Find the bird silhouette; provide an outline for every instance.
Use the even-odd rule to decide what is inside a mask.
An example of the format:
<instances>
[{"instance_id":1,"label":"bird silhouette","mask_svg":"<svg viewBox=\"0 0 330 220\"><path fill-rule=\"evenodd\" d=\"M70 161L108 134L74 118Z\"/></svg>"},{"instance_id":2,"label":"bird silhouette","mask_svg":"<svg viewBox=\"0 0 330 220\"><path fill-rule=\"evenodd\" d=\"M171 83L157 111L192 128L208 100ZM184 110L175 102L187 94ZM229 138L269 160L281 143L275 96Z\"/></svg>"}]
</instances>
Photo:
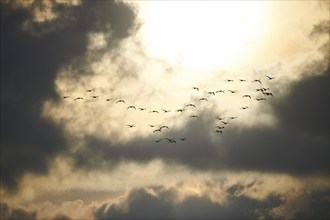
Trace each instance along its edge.
<instances>
[{"instance_id":1,"label":"bird silhouette","mask_svg":"<svg viewBox=\"0 0 330 220\"><path fill-rule=\"evenodd\" d=\"M224 120L224 117L222 117L216 116L216 119L221 120L219 121Z\"/></svg>"},{"instance_id":2,"label":"bird silhouette","mask_svg":"<svg viewBox=\"0 0 330 220\"><path fill-rule=\"evenodd\" d=\"M199 117L196 115L191 115L190 117L195 118Z\"/></svg>"},{"instance_id":3,"label":"bird silhouette","mask_svg":"<svg viewBox=\"0 0 330 220\"><path fill-rule=\"evenodd\" d=\"M214 94L216 93L211 91L209 92L207 93L209 94L216 95Z\"/></svg>"},{"instance_id":4,"label":"bird silhouette","mask_svg":"<svg viewBox=\"0 0 330 220\"><path fill-rule=\"evenodd\" d=\"M199 88L197 87L193 87L193 90L195 90L199 91Z\"/></svg>"},{"instance_id":5,"label":"bird silhouette","mask_svg":"<svg viewBox=\"0 0 330 220\"><path fill-rule=\"evenodd\" d=\"M155 142L159 143L160 142L164 139L160 139L155 141Z\"/></svg>"},{"instance_id":6,"label":"bird silhouette","mask_svg":"<svg viewBox=\"0 0 330 220\"><path fill-rule=\"evenodd\" d=\"M258 83L262 84L261 80L257 79L256 79L251 82L260 82Z\"/></svg>"},{"instance_id":7,"label":"bird silhouette","mask_svg":"<svg viewBox=\"0 0 330 220\"><path fill-rule=\"evenodd\" d=\"M190 107L189 106L196 108L197 107L193 104L187 104L186 107Z\"/></svg>"},{"instance_id":8,"label":"bird silhouette","mask_svg":"<svg viewBox=\"0 0 330 220\"><path fill-rule=\"evenodd\" d=\"M237 90L227 90L231 93L237 93Z\"/></svg>"},{"instance_id":9,"label":"bird silhouette","mask_svg":"<svg viewBox=\"0 0 330 220\"><path fill-rule=\"evenodd\" d=\"M63 96L64 99L66 99L70 97L71 96Z\"/></svg>"},{"instance_id":10,"label":"bird silhouette","mask_svg":"<svg viewBox=\"0 0 330 220\"><path fill-rule=\"evenodd\" d=\"M107 98L106 100L107 102L112 100L112 98Z\"/></svg>"},{"instance_id":11,"label":"bird silhouette","mask_svg":"<svg viewBox=\"0 0 330 220\"><path fill-rule=\"evenodd\" d=\"M244 79L239 79L240 82L246 82L246 80Z\"/></svg>"},{"instance_id":12,"label":"bird silhouette","mask_svg":"<svg viewBox=\"0 0 330 220\"><path fill-rule=\"evenodd\" d=\"M188 140L187 139L185 136L184 138L180 138L181 142L182 141Z\"/></svg>"},{"instance_id":13,"label":"bird silhouette","mask_svg":"<svg viewBox=\"0 0 330 220\"><path fill-rule=\"evenodd\" d=\"M270 80L272 80L276 78L274 77L273 77L266 75L266 77Z\"/></svg>"},{"instance_id":14,"label":"bird silhouette","mask_svg":"<svg viewBox=\"0 0 330 220\"><path fill-rule=\"evenodd\" d=\"M160 113L156 110L153 110L148 113Z\"/></svg>"},{"instance_id":15,"label":"bird silhouette","mask_svg":"<svg viewBox=\"0 0 330 220\"><path fill-rule=\"evenodd\" d=\"M157 132L161 132L161 129L160 128L155 130L154 129L153 133Z\"/></svg>"},{"instance_id":16,"label":"bird silhouette","mask_svg":"<svg viewBox=\"0 0 330 220\"><path fill-rule=\"evenodd\" d=\"M249 95L243 95L242 98L247 97L251 99L251 96Z\"/></svg>"},{"instance_id":17,"label":"bird silhouette","mask_svg":"<svg viewBox=\"0 0 330 220\"><path fill-rule=\"evenodd\" d=\"M221 130L216 130L217 133L221 133L222 135L223 131Z\"/></svg>"},{"instance_id":18,"label":"bird silhouette","mask_svg":"<svg viewBox=\"0 0 330 220\"><path fill-rule=\"evenodd\" d=\"M228 117L232 120L238 118L236 117L238 116L236 116Z\"/></svg>"},{"instance_id":19,"label":"bird silhouette","mask_svg":"<svg viewBox=\"0 0 330 220\"><path fill-rule=\"evenodd\" d=\"M165 112L163 113L167 113L171 111L169 110L163 109L161 110Z\"/></svg>"},{"instance_id":20,"label":"bird silhouette","mask_svg":"<svg viewBox=\"0 0 330 220\"><path fill-rule=\"evenodd\" d=\"M231 79L227 79L224 81L229 82L233 82L235 81Z\"/></svg>"},{"instance_id":21,"label":"bird silhouette","mask_svg":"<svg viewBox=\"0 0 330 220\"><path fill-rule=\"evenodd\" d=\"M185 110L183 109L178 109L175 111L179 112L183 112Z\"/></svg>"},{"instance_id":22,"label":"bird silhouette","mask_svg":"<svg viewBox=\"0 0 330 220\"><path fill-rule=\"evenodd\" d=\"M248 106L244 106L246 107L241 107L242 110L245 110L249 108Z\"/></svg>"},{"instance_id":23,"label":"bird silhouette","mask_svg":"<svg viewBox=\"0 0 330 220\"><path fill-rule=\"evenodd\" d=\"M116 104L121 102L124 103L126 102L122 99L121 99L117 101L116 100Z\"/></svg>"},{"instance_id":24,"label":"bird silhouette","mask_svg":"<svg viewBox=\"0 0 330 220\"><path fill-rule=\"evenodd\" d=\"M263 92L264 95L271 96L273 97L273 94L270 92Z\"/></svg>"},{"instance_id":25,"label":"bird silhouette","mask_svg":"<svg viewBox=\"0 0 330 220\"><path fill-rule=\"evenodd\" d=\"M137 108L142 111L146 110L146 108Z\"/></svg>"},{"instance_id":26,"label":"bird silhouette","mask_svg":"<svg viewBox=\"0 0 330 220\"><path fill-rule=\"evenodd\" d=\"M216 93L221 93L219 92L224 93L226 92L223 90L217 90Z\"/></svg>"},{"instance_id":27,"label":"bird silhouette","mask_svg":"<svg viewBox=\"0 0 330 220\"><path fill-rule=\"evenodd\" d=\"M130 128L136 127L135 126L135 124L127 124L129 125L125 125L128 126Z\"/></svg>"},{"instance_id":28,"label":"bird silhouette","mask_svg":"<svg viewBox=\"0 0 330 220\"><path fill-rule=\"evenodd\" d=\"M78 100L81 99L79 100L84 100L84 98L82 97L78 97L74 99L74 101Z\"/></svg>"},{"instance_id":29,"label":"bird silhouette","mask_svg":"<svg viewBox=\"0 0 330 220\"><path fill-rule=\"evenodd\" d=\"M267 99L264 98L256 98L257 101L263 101Z\"/></svg>"},{"instance_id":30,"label":"bird silhouette","mask_svg":"<svg viewBox=\"0 0 330 220\"><path fill-rule=\"evenodd\" d=\"M221 121L224 125L230 124L229 123L229 122Z\"/></svg>"},{"instance_id":31,"label":"bird silhouette","mask_svg":"<svg viewBox=\"0 0 330 220\"><path fill-rule=\"evenodd\" d=\"M169 139L171 138L165 138L168 142L169 143L175 143L177 142L173 139L175 138Z\"/></svg>"},{"instance_id":32,"label":"bird silhouette","mask_svg":"<svg viewBox=\"0 0 330 220\"><path fill-rule=\"evenodd\" d=\"M209 100L206 98L200 98L199 101L204 101L202 100L207 101Z\"/></svg>"},{"instance_id":33,"label":"bird silhouette","mask_svg":"<svg viewBox=\"0 0 330 220\"><path fill-rule=\"evenodd\" d=\"M169 129L169 127L167 126L161 126L159 129L161 130L165 128Z\"/></svg>"},{"instance_id":34,"label":"bird silhouette","mask_svg":"<svg viewBox=\"0 0 330 220\"><path fill-rule=\"evenodd\" d=\"M216 126L216 128L221 129L226 128L223 126Z\"/></svg>"},{"instance_id":35,"label":"bird silhouette","mask_svg":"<svg viewBox=\"0 0 330 220\"><path fill-rule=\"evenodd\" d=\"M157 125L153 125L149 124L150 127L155 127Z\"/></svg>"},{"instance_id":36,"label":"bird silhouette","mask_svg":"<svg viewBox=\"0 0 330 220\"><path fill-rule=\"evenodd\" d=\"M127 109L132 109L130 108L136 109L136 107L131 105L132 106L128 106Z\"/></svg>"},{"instance_id":37,"label":"bird silhouette","mask_svg":"<svg viewBox=\"0 0 330 220\"><path fill-rule=\"evenodd\" d=\"M91 89L87 89L86 92L90 92L95 91L95 88Z\"/></svg>"},{"instance_id":38,"label":"bird silhouette","mask_svg":"<svg viewBox=\"0 0 330 220\"><path fill-rule=\"evenodd\" d=\"M95 99L99 97L100 96L90 96Z\"/></svg>"}]
</instances>

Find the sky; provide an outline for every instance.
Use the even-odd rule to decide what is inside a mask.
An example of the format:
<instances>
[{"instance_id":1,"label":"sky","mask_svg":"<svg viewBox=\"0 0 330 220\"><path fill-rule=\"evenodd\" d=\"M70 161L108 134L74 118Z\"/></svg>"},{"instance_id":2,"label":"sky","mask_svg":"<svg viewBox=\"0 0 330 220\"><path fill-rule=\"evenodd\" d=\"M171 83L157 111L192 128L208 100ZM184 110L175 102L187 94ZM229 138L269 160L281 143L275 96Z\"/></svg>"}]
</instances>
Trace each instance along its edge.
<instances>
[{"instance_id":1,"label":"sky","mask_svg":"<svg viewBox=\"0 0 330 220\"><path fill-rule=\"evenodd\" d=\"M260 219L330 219L329 144L329 97L330 1L134 1L0 0L1 14L1 90L0 219Z\"/></svg>"}]
</instances>

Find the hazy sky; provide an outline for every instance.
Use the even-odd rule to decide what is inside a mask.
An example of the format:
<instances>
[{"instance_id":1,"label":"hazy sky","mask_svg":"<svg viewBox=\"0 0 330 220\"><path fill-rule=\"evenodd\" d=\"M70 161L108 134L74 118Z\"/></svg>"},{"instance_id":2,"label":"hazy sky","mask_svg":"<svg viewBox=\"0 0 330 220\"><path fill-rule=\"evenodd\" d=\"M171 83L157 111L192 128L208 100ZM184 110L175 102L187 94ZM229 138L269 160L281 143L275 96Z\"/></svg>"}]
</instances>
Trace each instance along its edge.
<instances>
[{"instance_id":1,"label":"hazy sky","mask_svg":"<svg viewBox=\"0 0 330 220\"><path fill-rule=\"evenodd\" d=\"M152 1L1 0L1 157L0 200L1 219L252 219L330 219L329 170L329 44L330 28L329 1L168 1Z\"/></svg>"}]
</instances>

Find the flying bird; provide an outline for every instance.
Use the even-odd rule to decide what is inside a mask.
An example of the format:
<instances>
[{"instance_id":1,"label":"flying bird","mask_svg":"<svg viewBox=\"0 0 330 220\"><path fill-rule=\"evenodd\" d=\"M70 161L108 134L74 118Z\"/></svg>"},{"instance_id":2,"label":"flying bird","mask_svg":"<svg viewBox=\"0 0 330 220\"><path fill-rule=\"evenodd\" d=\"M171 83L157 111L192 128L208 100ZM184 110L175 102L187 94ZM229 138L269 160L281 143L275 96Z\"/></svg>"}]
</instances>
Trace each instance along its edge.
<instances>
[{"instance_id":1,"label":"flying bird","mask_svg":"<svg viewBox=\"0 0 330 220\"><path fill-rule=\"evenodd\" d=\"M223 131L221 130L216 130L217 133L221 133L222 135Z\"/></svg>"},{"instance_id":2,"label":"flying bird","mask_svg":"<svg viewBox=\"0 0 330 220\"><path fill-rule=\"evenodd\" d=\"M169 139L171 138L165 138L168 142L169 143L175 143L177 142L173 139L175 138Z\"/></svg>"},{"instance_id":3,"label":"flying bird","mask_svg":"<svg viewBox=\"0 0 330 220\"><path fill-rule=\"evenodd\" d=\"M262 84L261 80L257 79L256 79L251 82L260 82L258 83Z\"/></svg>"},{"instance_id":4,"label":"flying bird","mask_svg":"<svg viewBox=\"0 0 330 220\"><path fill-rule=\"evenodd\" d=\"M125 125L128 126L130 128L136 127L135 126L135 124L130 124L132 125L128 124L130 125Z\"/></svg>"},{"instance_id":5,"label":"flying bird","mask_svg":"<svg viewBox=\"0 0 330 220\"><path fill-rule=\"evenodd\" d=\"M237 116L236 116L232 116L234 117L228 117L232 120L237 118Z\"/></svg>"},{"instance_id":6,"label":"flying bird","mask_svg":"<svg viewBox=\"0 0 330 220\"><path fill-rule=\"evenodd\" d=\"M202 100L207 101L209 100L206 98L200 98L199 101L204 101Z\"/></svg>"},{"instance_id":7,"label":"flying bird","mask_svg":"<svg viewBox=\"0 0 330 220\"><path fill-rule=\"evenodd\" d=\"M242 98L247 97L251 99L251 96L249 95L243 95Z\"/></svg>"},{"instance_id":8,"label":"flying bird","mask_svg":"<svg viewBox=\"0 0 330 220\"><path fill-rule=\"evenodd\" d=\"M170 129L169 128L168 126L162 126L158 129L162 130L164 128Z\"/></svg>"},{"instance_id":9,"label":"flying bird","mask_svg":"<svg viewBox=\"0 0 330 220\"><path fill-rule=\"evenodd\" d=\"M195 90L199 91L199 88L197 87L193 87L193 90Z\"/></svg>"},{"instance_id":10,"label":"flying bird","mask_svg":"<svg viewBox=\"0 0 330 220\"><path fill-rule=\"evenodd\" d=\"M100 96L90 96L95 99L99 97Z\"/></svg>"},{"instance_id":11,"label":"flying bird","mask_svg":"<svg viewBox=\"0 0 330 220\"><path fill-rule=\"evenodd\" d=\"M263 101L267 99L264 98L256 98L257 101Z\"/></svg>"},{"instance_id":12,"label":"flying bird","mask_svg":"<svg viewBox=\"0 0 330 220\"><path fill-rule=\"evenodd\" d=\"M160 142L164 139L160 139L155 141L155 142L159 143Z\"/></svg>"},{"instance_id":13,"label":"flying bird","mask_svg":"<svg viewBox=\"0 0 330 220\"><path fill-rule=\"evenodd\" d=\"M223 127L225 126L216 126L216 128L221 129L225 128Z\"/></svg>"},{"instance_id":14,"label":"flying bird","mask_svg":"<svg viewBox=\"0 0 330 220\"><path fill-rule=\"evenodd\" d=\"M156 110L153 110L148 113L160 113Z\"/></svg>"},{"instance_id":15,"label":"flying bird","mask_svg":"<svg viewBox=\"0 0 330 220\"><path fill-rule=\"evenodd\" d=\"M270 92L263 92L264 95L271 96L273 97L273 94Z\"/></svg>"},{"instance_id":16,"label":"flying bird","mask_svg":"<svg viewBox=\"0 0 330 220\"><path fill-rule=\"evenodd\" d=\"M86 92L90 92L95 91L95 88L91 89L87 89Z\"/></svg>"},{"instance_id":17,"label":"flying bird","mask_svg":"<svg viewBox=\"0 0 330 220\"><path fill-rule=\"evenodd\" d=\"M154 129L153 133L157 132L161 132L161 129L160 128L155 130Z\"/></svg>"},{"instance_id":18,"label":"flying bird","mask_svg":"<svg viewBox=\"0 0 330 220\"><path fill-rule=\"evenodd\" d=\"M136 109L136 107L131 105L132 106L128 106L127 109L131 109L132 108Z\"/></svg>"},{"instance_id":19,"label":"flying bird","mask_svg":"<svg viewBox=\"0 0 330 220\"><path fill-rule=\"evenodd\" d=\"M246 107L241 107L242 110L245 110L249 108L248 106L244 106Z\"/></svg>"},{"instance_id":20,"label":"flying bird","mask_svg":"<svg viewBox=\"0 0 330 220\"><path fill-rule=\"evenodd\" d=\"M149 124L150 127L155 127L157 125L153 125Z\"/></svg>"},{"instance_id":21,"label":"flying bird","mask_svg":"<svg viewBox=\"0 0 330 220\"><path fill-rule=\"evenodd\" d=\"M64 99L71 97L69 96L63 96Z\"/></svg>"},{"instance_id":22,"label":"flying bird","mask_svg":"<svg viewBox=\"0 0 330 220\"><path fill-rule=\"evenodd\" d=\"M147 109L145 108L137 108L142 111Z\"/></svg>"},{"instance_id":23,"label":"flying bird","mask_svg":"<svg viewBox=\"0 0 330 220\"><path fill-rule=\"evenodd\" d=\"M237 90L227 90L232 93L237 93Z\"/></svg>"},{"instance_id":24,"label":"flying bird","mask_svg":"<svg viewBox=\"0 0 330 220\"><path fill-rule=\"evenodd\" d=\"M221 121L224 125L230 124L229 123L229 122Z\"/></svg>"},{"instance_id":25,"label":"flying bird","mask_svg":"<svg viewBox=\"0 0 330 220\"><path fill-rule=\"evenodd\" d=\"M171 111L169 110L163 109L161 110L165 112L163 113L167 113Z\"/></svg>"},{"instance_id":26,"label":"flying bird","mask_svg":"<svg viewBox=\"0 0 330 220\"><path fill-rule=\"evenodd\" d=\"M227 79L224 81L229 82L233 82L235 81L231 79Z\"/></svg>"},{"instance_id":27,"label":"flying bird","mask_svg":"<svg viewBox=\"0 0 330 220\"><path fill-rule=\"evenodd\" d=\"M266 77L270 80L275 79L275 77L273 77L266 75Z\"/></svg>"},{"instance_id":28,"label":"flying bird","mask_svg":"<svg viewBox=\"0 0 330 220\"><path fill-rule=\"evenodd\" d=\"M210 92L212 91L208 92L208 94L212 94L215 95L215 92Z\"/></svg>"},{"instance_id":29,"label":"flying bird","mask_svg":"<svg viewBox=\"0 0 330 220\"><path fill-rule=\"evenodd\" d=\"M181 141L184 141L188 138L183 137L185 138L180 138Z\"/></svg>"},{"instance_id":30,"label":"flying bird","mask_svg":"<svg viewBox=\"0 0 330 220\"><path fill-rule=\"evenodd\" d=\"M73 100L75 101L80 99L83 100L85 99L82 97L78 97Z\"/></svg>"},{"instance_id":31,"label":"flying bird","mask_svg":"<svg viewBox=\"0 0 330 220\"><path fill-rule=\"evenodd\" d=\"M125 103L126 102L122 99L119 100L115 103L120 103L121 102Z\"/></svg>"},{"instance_id":32,"label":"flying bird","mask_svg":"<svg viewBox=\"0 0 330 220\"><path fill-rule=\"evenodd\" d=\"M199 117L197 115L193 115L189 117L195 118Z\"/></svg>"},{"instance_id":33,"label":"flying bird","mask_svg":"<svg viewBox=\"0 0 330 220\"><path fill-rule=\"evenodd\" d=\"M244 79L239 79L240 82L246 82L246 80Z\"/></svg>"},{"instance_id":34,"label":"flying bird","mask_svg":"<svg viewBox=\"0 0 330 220\"><path fill-rule=\"evenodd\" d=\"M193 104L187 104L186 107L190 107L189 106L196 108L197 107Z\"/></svg>"},{"instance_id":35,"label":"flying bird","mask_svg":"<svg viewBox=\"0 0 330 220\"><path fill-rule=\"evenodd\" d=\"M112 98L107 98L106 101L108 101L112 100Z\"/></svg>"},{"instance_id":36,"label":"flying bird","mask_svg":"<svg viewBox=\"0 0 330 220\"><path fill-rule=\"evenodd\" d=\"M183 109L178 109L175 111L179 112L183 112L185 110Z\"/></svg>"},{"instance_id":37,"label":"flying bird","mask_svg":"<svg viewBox=\"0 0 330 220\"><path fill-rule=\"evenodd\" d=\"M221 93L219 92L225 93L225 91L223 90L217 90L216 93Z\"/></svg>"},{"instance_id":38,"label":"flying bird","mask_svg":"<svg viewBox=\"0 0 330 220\"><path fill-rule=\"evenodd\" d=\"M221 120L219 121L224 120L224 117L222 117L216 116L216 119Z\"/></svg>"}]
</instances>

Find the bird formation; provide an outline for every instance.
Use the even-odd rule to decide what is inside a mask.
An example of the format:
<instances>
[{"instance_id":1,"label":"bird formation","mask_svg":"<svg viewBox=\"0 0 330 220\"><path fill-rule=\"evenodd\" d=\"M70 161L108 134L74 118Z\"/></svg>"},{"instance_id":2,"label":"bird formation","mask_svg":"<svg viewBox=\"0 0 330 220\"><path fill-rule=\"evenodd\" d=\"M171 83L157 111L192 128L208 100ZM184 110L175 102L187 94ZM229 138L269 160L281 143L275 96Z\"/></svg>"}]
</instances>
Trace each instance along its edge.
<instances>
[{"instance_id":1,"label":"bird formation","mask_svg":"<svg viewBox=\"0 0 330 220\"><path fill-rule=\"evenodd\" d=\"M234 90L232 89L220 89L216 91L204 91L204 95L202 94L198 97L196 103L191 103L185 104L183 108L173 109L161 109L163 115L164 114L172 112L178 114L182 113L189 109L188 113L194 112L188 116L193 119L198 120L198 103L208 102L210 97L228 93L229 94L235 94L239 92L239 88ZM263 79L255 79L251 80L252 84L260 84L261 87L255 88L252 93L247 94L245 93L240 97L243 99L254 100L258 102L266 101L268 97L272 97L274 96L272 92L270 92L270 88L263 87ZM214 128L214 132L220 135L224 134L225 127L232 123L230 122L238 118L237 116L215 116L216 121L221 124L216 125ZM178 141L184 141L188 140L185 136L177 139L174 137L164 137L154 141L158 143L165 141L169 144L174 144ZM154 129L152 131L153 134L162 133L166 130L170 130L170 127L167 125L160 125L149 124L148 126ZM93 100L100 100L100 96L93 94L97 89L93 88L91 89L86 89L85 92L92 95L88 96ZM127 105L127 111L145 111L148 109L145 107L137 107L133 105ZM119 105L127 103L124 99L119 99L115 100L109 97L102 99L108 102L114 100L114 103ZM245 79L241 79L241 78L237 80L233 79L225 79L225 83L231 83L235 82L244 83L249 82ZM73 98L73 101L85 101L88 99L87 96L80 96ZM149 109L147 113L154 114L160 114L160 111L153 109ZM265 75L265 80L268 81L276 79L273 76ZM196 93L200 93L201 89L195 86L191 88ZM130 129L133 129L137 127L135 124L127 124L126 127ZM240 110L244 111L250 108L248 105L240 106ZM69 95L65 95L62 99L69 99L72 97Z\"/></svg>"}]
</instances>

